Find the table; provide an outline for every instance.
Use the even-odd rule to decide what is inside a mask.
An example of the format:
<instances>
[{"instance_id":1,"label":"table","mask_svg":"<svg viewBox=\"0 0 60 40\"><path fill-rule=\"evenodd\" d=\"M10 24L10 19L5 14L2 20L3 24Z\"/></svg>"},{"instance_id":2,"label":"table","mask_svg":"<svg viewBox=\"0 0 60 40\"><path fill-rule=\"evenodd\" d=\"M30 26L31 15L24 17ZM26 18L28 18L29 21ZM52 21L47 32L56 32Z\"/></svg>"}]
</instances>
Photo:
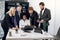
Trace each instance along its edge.
<instances>
[{"instance_id":1,"label":"table","mask_svg":"<svg viewBox=\"0 0 60 40\"><path fill-rule=\"evenodd\" d=\"M9 36L9 31L6 38L6 40L42 40L42 39L46 40L44 39L53 40L54 37L52 35L48 34L48 33L44 35L45 34L36 33L33 31L30 33L25 32L19 29L17 34L16 31L11 29L10 30L8 30L12 32L12 36Z\"/></svg>"}]
</instances>

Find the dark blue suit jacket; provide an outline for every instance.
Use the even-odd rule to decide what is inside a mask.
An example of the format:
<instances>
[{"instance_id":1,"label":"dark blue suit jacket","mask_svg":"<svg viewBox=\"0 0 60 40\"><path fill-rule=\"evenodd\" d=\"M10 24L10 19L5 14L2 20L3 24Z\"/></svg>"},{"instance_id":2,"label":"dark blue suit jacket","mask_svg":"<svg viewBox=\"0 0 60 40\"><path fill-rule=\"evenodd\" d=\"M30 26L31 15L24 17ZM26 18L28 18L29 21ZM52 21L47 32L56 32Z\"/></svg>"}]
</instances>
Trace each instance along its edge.
<instances>
[{"instance_id":1,"label":"dark blue suit jacket","mask_svg":"<svg viewBox=\"0 0 60 40\"><path fill-rule=\"evenodd\" d=\"M19 20L22 19L23 13L22 14L21 12L19 17L17 10L16 13L16 15L15 13L17 24L19 28Z\"/></svg>"}]
</instances>

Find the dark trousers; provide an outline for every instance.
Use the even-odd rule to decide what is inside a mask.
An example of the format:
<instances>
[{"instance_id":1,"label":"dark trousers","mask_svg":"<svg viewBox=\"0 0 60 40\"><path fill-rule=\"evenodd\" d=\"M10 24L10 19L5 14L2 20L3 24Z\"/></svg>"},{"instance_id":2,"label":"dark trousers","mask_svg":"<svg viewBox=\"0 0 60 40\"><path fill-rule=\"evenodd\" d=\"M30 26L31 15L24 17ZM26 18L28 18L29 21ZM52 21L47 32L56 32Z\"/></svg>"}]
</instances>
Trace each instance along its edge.
<instances>
[{"instance_id":1,"label":"dark trousers","mask_svg":"<svg viewBox=\"0 0 60 40\"><path fill-rule=\"evenodd\" d=\"M4 33L4 38L3 36L2 40L6 40L6 38L9 28L8 28L4 26L2 26Z\"/></svg>"},{"instance_id":2,"label":"dark trousers","mask_svg":"<svg viewBox=\"0 0 60 40\"><path fill-rule=\"evenodd\" d=\"M43 31L44 26L43 28L43 23L41 23L40 27ZM48 26L44 27L47 29L45 30L44 31L48 32Z\"/></svg>"}]
</instances>

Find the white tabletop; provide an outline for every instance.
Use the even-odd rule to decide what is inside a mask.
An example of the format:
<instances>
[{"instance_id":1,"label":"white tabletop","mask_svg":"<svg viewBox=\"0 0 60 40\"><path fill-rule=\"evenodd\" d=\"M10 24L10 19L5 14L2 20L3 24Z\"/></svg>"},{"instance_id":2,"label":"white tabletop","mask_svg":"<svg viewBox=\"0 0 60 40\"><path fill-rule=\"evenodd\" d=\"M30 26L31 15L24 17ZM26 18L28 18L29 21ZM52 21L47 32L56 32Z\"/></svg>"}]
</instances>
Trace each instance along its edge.
<instances>
[{"instance_id":1,"label":"white tabletop","mask_svg":"<svg viewBox=\"0 0 60 40\"><path fill-rule=\"evenodd\" d=\"M33 32L33 31L30 33L23 32L23 31L19 29L17 34L16 31L11 29L10 30L8 30L12 32L12 36L9 36L9 31L7 36L6 39L20 38L31 38L35 39L42 38L53 38L53 36L47 33L48 34L42 34Z\"/></svg>"}]
</instances>

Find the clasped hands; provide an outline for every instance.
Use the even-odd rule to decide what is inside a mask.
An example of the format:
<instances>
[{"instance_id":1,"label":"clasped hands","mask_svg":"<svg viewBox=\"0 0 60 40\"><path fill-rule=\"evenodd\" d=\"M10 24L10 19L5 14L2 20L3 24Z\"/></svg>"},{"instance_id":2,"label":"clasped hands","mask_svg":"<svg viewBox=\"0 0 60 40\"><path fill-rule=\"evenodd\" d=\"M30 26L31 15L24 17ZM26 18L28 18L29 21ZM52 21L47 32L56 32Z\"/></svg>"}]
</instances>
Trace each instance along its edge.
<instances>
[{"instance_id":1,"label":"clasped hands","mask_svg":"<svg viewBox=\"0 0 60 40\"><path fill-rule=\"evenodd\" d=\"M44 22L43 18L42 20L37 20L38 23L43 23Z\"/></svg>"}]
</instances>

